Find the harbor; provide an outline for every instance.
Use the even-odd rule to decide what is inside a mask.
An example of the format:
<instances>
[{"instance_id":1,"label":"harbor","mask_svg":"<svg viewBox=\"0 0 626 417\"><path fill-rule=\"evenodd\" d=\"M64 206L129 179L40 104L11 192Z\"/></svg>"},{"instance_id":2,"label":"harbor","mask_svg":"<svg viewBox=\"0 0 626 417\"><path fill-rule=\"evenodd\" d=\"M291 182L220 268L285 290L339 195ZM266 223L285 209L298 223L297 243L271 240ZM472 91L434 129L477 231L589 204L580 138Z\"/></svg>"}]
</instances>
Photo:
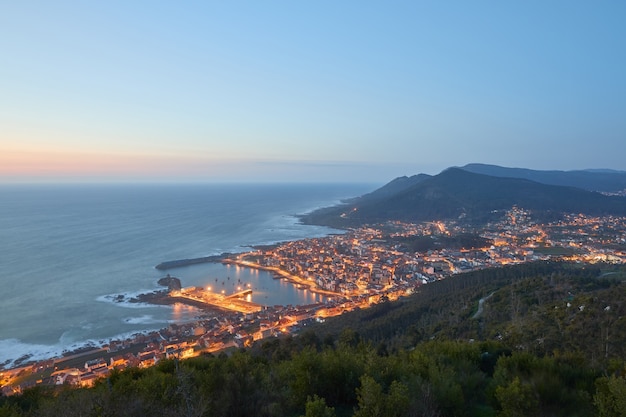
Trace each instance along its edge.
<instances>
[{"instance_id":1,"label":"harbor","mask_svg":"<svg viewBox=\"0 0 626 417\"><path fill-rule=\"evenodd\" d=\"M227 295L223 292L213 292L210 288L196 287L187 287L179 290L170 291L168 297L173 301L196 306L201 306L212 307L224 310L233 311L245 314L260 312L264 306L251 301L252 289L241 290L233 294Z\"/></svg>"}]
</instances>

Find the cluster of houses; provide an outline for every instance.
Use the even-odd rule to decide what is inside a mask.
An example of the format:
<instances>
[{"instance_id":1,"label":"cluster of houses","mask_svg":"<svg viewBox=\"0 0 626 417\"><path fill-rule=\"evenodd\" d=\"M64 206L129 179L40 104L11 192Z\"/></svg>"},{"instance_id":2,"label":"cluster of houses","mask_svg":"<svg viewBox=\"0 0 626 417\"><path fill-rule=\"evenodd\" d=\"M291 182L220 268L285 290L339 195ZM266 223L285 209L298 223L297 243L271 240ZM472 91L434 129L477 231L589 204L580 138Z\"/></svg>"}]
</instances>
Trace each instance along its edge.
<instances>
[{"instance_id":1,"label":"cluster of houses","mask_svg":"<svg viewBox=\"0 0 626 417\"><path fill-rule=\"evenodd\" d=\"M75 355L42 361L7 372L7 379L2 382L1 393L6 396L13 395L35 385L69 385L83 387L93 386L97 380L107 377L114 369L122 370L131 367L147 368L165 359L182 359L232 348L241 348L250 346L254 340L296 332L314 321L316 312L327 305L317 304L306 306L276 306L264 308L261 312L246 314L229 311L212 311L199 320L181 324L171 324L168 328L146 334L138 334L130 339L113 341L101 348L95 348ZM81 357L87 358L77 366ZM12 383L21 379L21 383Z\"/></svg>"},{"instance_id":2,"label":"cluster of houses","mask_svg":"<svg viewBox=\"0 0 626 417\"><path fill-rule=\"evenodd\" d=\"M384 239L380 228L365 227L352 230L342 235L288 242L262 252L261 256L257 253L251 253L249 257L263 267L276 268L314 283L317 288L350 297L369 295L406 288L411 288L458 273L485 268L557 257L584 262L626 262L626 255L610 246L626 245L626 219L611 217L588 217L580 214L564 216L563 220L543 225L533 221L531 212L517 206L503 212L500 220L479 231L471 230L492 243L484 247L468 249L458 249L440 248L419 253L400 250L395 238L400 237L461 234L470 232L454 222L430 222L419 224L392 222L383 225L390 240ZM544 247L577 248L571 252L539 251Z\"/></svg>"}]
</instances>

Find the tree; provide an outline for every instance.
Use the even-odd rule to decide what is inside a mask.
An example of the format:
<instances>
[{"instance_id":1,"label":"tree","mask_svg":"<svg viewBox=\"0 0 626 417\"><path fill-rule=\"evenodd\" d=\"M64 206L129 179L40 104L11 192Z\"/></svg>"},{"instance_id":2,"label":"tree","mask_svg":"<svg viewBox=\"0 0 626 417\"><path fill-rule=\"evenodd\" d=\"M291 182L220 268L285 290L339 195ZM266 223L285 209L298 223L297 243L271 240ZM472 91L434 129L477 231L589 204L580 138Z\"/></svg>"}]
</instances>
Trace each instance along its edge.
<instances>
[{"instance_id":1,"label":"tree","mask_svg":"<svg viewBox=\"0 0 626 417\"><path fill-rule=\"evenodd\" d=\"M538 402L531 387L526 384L522 384L519 377L515 377L511 383L505 386L501 385L496 388L495 396L501 407L501 411L500 416L505 417L523 417L537 414L537 410Z\"/></svg>"},{"instance_id":2,"label":"tree","mask_svg":"<svg viewBox=\"0 0 626 417\"><path fill-rule=\"evenodd\" d=\"M22 415L18 406L14 404L2 404L4 405L0 405L0 417L18 417Z\"/></svg>"},{"instance_id":3,"label":"tree","mask_svg":"<svg viewBox=\"0 0 626 417\"><path fill-rule=\"evenodd\" d=\"M315 395L312 397L308 396L305 406L305 415L301 417L336 417L335 411L333 407L328 407L324 399Z\"/></svg>"},{"instance_id":4,"label":"tree","mask_svg":"<svg viewBox=\"0 0 626 417\"><path fill-rule=\"evenodd\" d=\"M596 383L596 393L594 396L594 403L598 410L598 416L603 417L626 417L626 379L612 376L608 377L599 378Z\"/></svg>"},{"instance_id":5,"label":"tree","mask_svg":"<svg viewBox=\"0 0 626 417\"><path fill-rule=\"evenodd\" d=\"M409 389L402 383L394 380L389 388L389 392L385 399L385 416L390 417L398 417L405 416L410 407Z\"/></svg>"},{"instance_id":6,"label":"tree","mask_svg":"<svg viewBox=\"0 0 626 417\"><path fill-rule=\"evenodd\" d=\"M382 388L372 377L366 374L361 377L361 385L357 390L358 404L359 408L354 415L356 417L376 417L384 415L384 396Z\"/></svg>"}]
</instances>

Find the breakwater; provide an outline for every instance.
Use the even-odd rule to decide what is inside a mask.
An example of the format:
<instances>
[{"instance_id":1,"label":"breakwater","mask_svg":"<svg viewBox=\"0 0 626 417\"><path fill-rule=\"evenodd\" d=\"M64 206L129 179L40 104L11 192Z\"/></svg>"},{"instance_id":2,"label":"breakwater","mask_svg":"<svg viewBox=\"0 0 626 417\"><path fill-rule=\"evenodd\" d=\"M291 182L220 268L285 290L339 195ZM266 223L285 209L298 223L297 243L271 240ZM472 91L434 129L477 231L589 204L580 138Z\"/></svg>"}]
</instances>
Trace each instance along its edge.
<instances>
[{"instance_id":1,"label":"breakwater","mask_svg":"<svg viewBox=\"0 0 626 417\"><path fill-rule=\"evenodd\" d=\"M183 259L167 261L158 264L154 267L158 270L166 270L185 266L204 263L215 263L220 262L232 254L230 253L221 253L223 254L196 258Z\"/></svg>"}]
</instances>

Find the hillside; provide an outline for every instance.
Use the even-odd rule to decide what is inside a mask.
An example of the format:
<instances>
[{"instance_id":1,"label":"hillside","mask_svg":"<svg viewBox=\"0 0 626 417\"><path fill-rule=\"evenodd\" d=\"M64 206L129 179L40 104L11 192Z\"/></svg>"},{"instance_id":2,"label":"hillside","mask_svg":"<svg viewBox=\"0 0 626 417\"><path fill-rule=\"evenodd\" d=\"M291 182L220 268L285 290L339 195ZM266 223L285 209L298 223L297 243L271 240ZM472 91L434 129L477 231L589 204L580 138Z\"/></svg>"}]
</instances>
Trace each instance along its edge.
<instances>
[{"instance_id":1,"label":"hillside","mask_svg":"<svg viewBox=\"0 0 626 417\"><path fill-rule=\"evenodd\" d=\"M526 179L545 184L553 185L577 187L590 191L607 192L613 193L622 191L626 189L626 172L609 170L581 170L569 171L547 170L535 170L520 168L511 168L492 165L474 163L466 165L460 168L470 172L498 177L519 178Z\"/></svg>"},{"instance_id":2,"label":"hillside","mask_svg":"<svg viewBox=\"0 0 626 417\"><path fill-rule=\"evenodd\" d=\"M529 264L490 269L456 275L421 287L417 293L399 302L381 304L370 309L358 311L329 319L325 325L316 329L320 337L338 337L346 327L352 329L367 341L391 350L406 349L417 344L431 340L474 340L479 341L498 340L510 346L539 355L551 355L565 351L585 357L596 367L606 367L611 360L620 360L626 357L626 302L626 284L620 282L626 278L626 267L603 265L587 266L576 264L548 262L537 262Z\"/></svg>"},{"instance_id":3,"label":"hillside","mask_svg":"<svg viewBox=\"0 0 626 417\"><path fill-rule=\"evenodd\" d=\"M96 415L101 416L322 416L417 416L440 417L555 416L623 416L626 325L623 280L626 268L552 263L540 263L468 273L423 286L415 295L396 302L387 301L372 308L344 314L310 328L299 335L263 340L250 349L183 360L163 360L149 369L132 368L112 375L89 389L38 387L15 397L0 398L0 416Z\"/></svg>"},{"instance_id":4,"label":"hillside","mask_svg":"<svg viewBox=\"0 0 626 417\"><path fill-rule=\"evenodd\" d=\"M383 199L392 196L426 180L432 177L426 174L418 174L409 177L405 176L396 178L390 182L374 191L357 198L353 201L366 201Z\"/></svg>"},{"instance_id":5,"label":"hillside","mask_svg":"<svg viewBox=\"0 0 626 417\"><path fill-rule=\"evenodd\" d=\"M507 209L515 205L552 217L562 212L596 215L626 215L626 198L604 195L578 188L544 184L524 179L492 176L477 174L458 168L450 168L435 176L424 179L390 195L375 199L369 198L355 199L347 204L319 210L303 217L305 223L330 225L336 227L347 227L390 220L397 220L413 222L462 218L471 222L484 222L494 210Z\"/></svg>"}]
</instances>

